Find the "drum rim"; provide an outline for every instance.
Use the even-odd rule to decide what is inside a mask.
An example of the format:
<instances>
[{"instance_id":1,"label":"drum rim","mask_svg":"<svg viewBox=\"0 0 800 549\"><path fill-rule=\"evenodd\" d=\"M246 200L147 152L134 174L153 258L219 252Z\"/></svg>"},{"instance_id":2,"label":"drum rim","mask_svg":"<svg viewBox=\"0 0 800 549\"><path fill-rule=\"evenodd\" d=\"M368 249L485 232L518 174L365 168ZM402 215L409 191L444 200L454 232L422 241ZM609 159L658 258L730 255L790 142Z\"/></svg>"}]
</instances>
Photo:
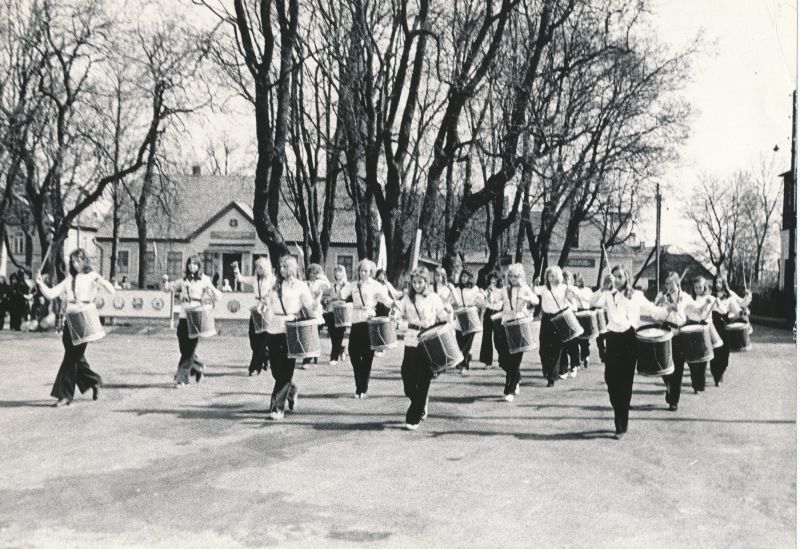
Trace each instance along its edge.
<instances>
[{"instance_id":1,"label":"drum rim","mask_svg":"<svg viewBox=\"0 0 800 549\"><path fill-rule=\"evenodd\" d=\"M705 332L708 328L708 324L687 324L678 328L679 333L694 333Z\"/></svg>"},{"instance_id":2,"label":"drum rim","mask_svg":"<svg viewBox=\"0 0 800 549\"><path fill-rule=\"evenodd\" d=\"M658 324L647 324L641 326L636 329L635 333L637 341L660 343L670 341L673 337L673 331ZM641 336L639 332L646 329L656 329L664 331L663 335L652 338L645 336Z\"/></svg>"},{"instance_id":3,"label":"drum rim","mask_svg":"<svg viewBox=\"0 0 800 549\"><path fill-rule=\"evenodd\" d=\"M288 326L290 325L294 326L317 325L317 319L311 318L313 319L293 320L288 320L284 323Z\"/></svg>"},{"instance_id":4,"label":"drum rim","mask_svg":"<svg viewBox=\"0 0 800 549\"><path fill-rule=\"evenodd\" d=\"M750 325L749 323L738 321L740 322L736 322L730 323L725 325L725 331L740 331L742 330L747 331Z\"/></svg>"}]
</instances>

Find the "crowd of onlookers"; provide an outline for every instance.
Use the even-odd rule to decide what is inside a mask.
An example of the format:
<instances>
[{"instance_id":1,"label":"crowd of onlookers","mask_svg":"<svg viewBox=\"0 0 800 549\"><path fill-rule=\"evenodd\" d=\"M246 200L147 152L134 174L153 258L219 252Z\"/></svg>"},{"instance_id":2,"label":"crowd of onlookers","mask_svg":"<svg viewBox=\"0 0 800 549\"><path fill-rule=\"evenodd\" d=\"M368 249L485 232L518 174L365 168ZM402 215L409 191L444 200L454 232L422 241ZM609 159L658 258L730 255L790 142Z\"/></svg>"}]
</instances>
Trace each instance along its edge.
<instances>
[{"instance_id":1,"label":"crowd of onlookers","mask_svg":"<svg viewBox=\"0 0 800 549\"><path fill-rule=\"evenodd\" d=\"M31 271L27 269L20 269L16 272L11 274L7 281L4 276L0 276L0 330L5 329L7 315L9 321L8 326L10 330L19 331L43 331L55 329L60 332L62 318L61 309L61 300L57 299L52 302L43 296L34 281ZM44 275L46 281L49 275Z\"/></svg>"}]
</instances>

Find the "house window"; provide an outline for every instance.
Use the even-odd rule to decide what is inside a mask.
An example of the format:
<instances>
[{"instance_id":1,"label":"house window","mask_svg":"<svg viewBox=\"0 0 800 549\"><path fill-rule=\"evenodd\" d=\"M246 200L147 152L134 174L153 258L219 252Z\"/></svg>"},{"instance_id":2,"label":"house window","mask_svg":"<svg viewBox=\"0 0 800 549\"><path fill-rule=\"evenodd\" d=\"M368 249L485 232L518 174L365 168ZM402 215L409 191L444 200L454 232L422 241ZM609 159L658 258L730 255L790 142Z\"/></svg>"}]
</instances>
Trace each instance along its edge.
<instances>
[{"instance_id":1,"label":"house window","mask_svg":"<svg viewBox=\"0 0 800 549\"><path fill-rule=\"evenodd\" d=\"M145 253L145 269L146 275L155 275L155 252L149 251Z\"/></svg>"},{"instance_id":2,"label":"house window","mask_svg":"<svg viewBox=\"0 0 800 549\"><path fill-rule=\"evenodd\" d=\"M167 274L171 276L180 276L183 274L182 257L182 252L177 252L169 251L167 255Z\"/></svg>"},{"instance_id":3,"label":"house window","mask_svg":"<svg viewBox=\"0 0 800 549\"><path fill-rule=\"evenodd\" d=\"M343 266L346 272L348 280L354 280L353 273L353 257L349 255L337 255L337 265Z\"/></svg>"},{"instance_id":4,"label":"house window","mask_svg":"<svg viewBox=\"0 0 800 549\"><path fill-rule=\"evenodd\" d=\"M117 273L120 274L125 275L129 274L129 260L130 252L127 250L118 250L117 255Z\"/></svg>"},{"instance_id":5,"label":"house window","mask_svg":"<svg viewBox=\"0 0 800 549\"><path fill-rule=\"evenodd\" d=\"M580 247L579 242L579 235L580 231L577 227L573 235L571 235L570 246L572 248L578 248Z\"/></svg>"},{"instance_id":6,"label":"house window","mask_svg":"<svg viewBox=\"0 0 800 549\"><path fill-rule=\"evenodd\" d=\"M25 253L25 240L24 235L16 235L13 240L13 253L16 255L20 255Z\"/></svg>"}]
</instances>

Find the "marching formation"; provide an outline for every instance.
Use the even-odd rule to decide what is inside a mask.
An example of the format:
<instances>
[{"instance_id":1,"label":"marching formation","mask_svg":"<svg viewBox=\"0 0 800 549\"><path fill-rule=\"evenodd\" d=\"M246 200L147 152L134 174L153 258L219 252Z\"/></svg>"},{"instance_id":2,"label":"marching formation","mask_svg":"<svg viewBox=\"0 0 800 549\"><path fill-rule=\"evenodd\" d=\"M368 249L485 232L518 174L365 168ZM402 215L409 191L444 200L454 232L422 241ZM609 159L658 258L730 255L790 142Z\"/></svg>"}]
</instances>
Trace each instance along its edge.
<instances>
[{"instance_id":1,"label":"marching formation","mask_svg":"<svg viewBox=\"0 0 800 549\"><path fill-rule=\"evenodd\" d=\"M270 369L275 382L270 401L269 419L278 420L297 408L299 392L293 370L320 358L319 329L324 324L331 338L330 365L349 357L354 376L354 399L367 398L374 356L397 345L398 330L402 329L404 352L400 368L404 393L409 400L404 428L415 431L427 417L431 381L450 367L467 376L472 362L471 351L476 334L481 333L479 361L489 367L496 350L500 367L505 373L502 400L511 403L520 392L523 353L537 349L548 388L589 366L591 340L595 341L615 419L615 435L620 439L627 432L634 374L663 378L667 409L678 410L684 366L688 364L695 393L704 391L708 364L716 386L723 383L731 352L750 350L748 312L750 292L741 297L730 289L724 277L718 276L710 283L701 277L693 279L690 294L681 290L682 276L671 272L653 303L633 287L632 275L619 265L612 268L597 292L585 287L581 277L550 266L539 284L527 285L522 264L510 265L503 281L499 272L488 273L486 290L474 286L474 274L464 269L453 284L444 269L414 268L407 289L397 291L368 258L358 262L358 280L348 282L345 268L337 266L332 284L318 264L309 265L305 281L300 279L296 258L281 256L277 274L266 257L256 260L253 276L242 276L237 264L232 265L236 281L252 288L255 301L250 310L249 339L252 355L248 375ZM71 403L76 385L82 394L90 388L96 401L102 378L90 368L85 356L87 344L105 336L94 301L99 288L113 294L115 287L93 271L85 250L78 248L69 255L69 276L51 289L39 273L35 280L46 299L62 298L68 303L63 336L64 356L51 393L59 406ZM201 380L205 368L195 355L199 339L216 335L212 303L222 296L202 270L201 258L192 255L186 262L183 279L171 281L165 276L162 290L179 294L182 304L177 330L180 357L174 379L177 389Z\"/></svg>"}]
</instances>

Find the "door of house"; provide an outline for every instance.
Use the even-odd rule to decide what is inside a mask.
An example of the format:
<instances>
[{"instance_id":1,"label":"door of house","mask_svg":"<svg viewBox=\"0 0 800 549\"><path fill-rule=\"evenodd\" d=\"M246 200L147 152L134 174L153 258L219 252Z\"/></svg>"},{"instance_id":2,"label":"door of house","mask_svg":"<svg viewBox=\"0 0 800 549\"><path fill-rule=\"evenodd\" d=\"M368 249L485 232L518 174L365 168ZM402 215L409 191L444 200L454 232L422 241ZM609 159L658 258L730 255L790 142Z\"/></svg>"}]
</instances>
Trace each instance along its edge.
<instances>
[{"instance_id":1,"label":"door of house","mask_svg":"<svg viewBox=\"0 0 800 549\"><path fill-rule=\"evenodd\" d=\"M239 290L234 279L232 264L235 260L239 264L239 268L242 269L242 253L222 253L223 267L223 278L228 280L232 288ZM220 289L222 286L222 281L220 281Z\"/></svg>"}]
</instances>

